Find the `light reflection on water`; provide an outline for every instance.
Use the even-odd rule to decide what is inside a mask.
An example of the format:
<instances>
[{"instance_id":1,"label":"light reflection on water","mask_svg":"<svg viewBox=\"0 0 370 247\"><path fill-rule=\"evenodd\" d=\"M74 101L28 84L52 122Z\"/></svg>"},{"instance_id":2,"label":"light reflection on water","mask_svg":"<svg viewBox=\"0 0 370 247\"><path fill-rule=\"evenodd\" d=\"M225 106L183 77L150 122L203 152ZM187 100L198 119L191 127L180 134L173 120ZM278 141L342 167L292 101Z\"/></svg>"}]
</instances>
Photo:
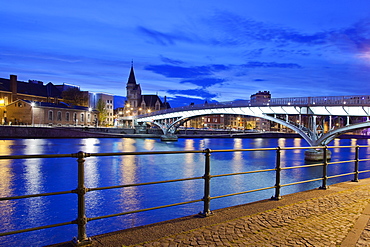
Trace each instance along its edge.
<instances>
[{"instance_id":1,"label":"light reflection on water","mask_svg":"<svg viewBox=\"0 0 370 247\"><path fill-rule=\"evenodd\" d=\"M308 146L301 138L290 139L266 139L260 138L252 139L232 138L220 139L213 138L181 139L177 142L161 142L155 139L140 139L122 138L102 139L93 138L89 139L50 139L0 140L0 155L72 153L80 151L91 153L116 152L202 150L209 148L213 150L262 148L271 147L293 147ZM90 188L194 177L201 177L204 173L204 153L188 154L99 157L87 157L85 163L86 186ZM0 160L0 197L58 191L73 190L77 184L77 161L73 158L52 159ZM87 207L86 211L87 217L93 217L199 199L203 197L203 180L193 180L162 185L153 185L89 192L86 196ZM76 216L76 195L69 195L34 198L0 202L0 228L1 232L74 220ZM203 209L202 203L193 204L89 222L87 228L89 236L197 213ZM275 167L276 151L247 152L227 152L211 154L211 175L266 169ZM272 186L276 183L273 171L263 173L211 178L211 196L215 196ZM76 234L76 226L69 226L4 237L0 237L2 244L15 243L19 246L36 246L71 240ZM274 195L273 189L211 201L211 210L268 198ZM319 178L323 172L321 167L284 170L282 174L282 184L310 178ZM304 149L298 150L281 150L281 166L298 166L304 164ZM333 161L353 159L355 148L340 149L331 149ZM319 187L321 182L282 187L282 195ZM331 145L370 145L370 140L343 140L335 139ZM353 171L353 164L330 166L329 175ZM365 149L360 152L361 158L370 158L370 149ZM352 179L348 177L329 180L333 183ZM368 164L364 162L362 169L370 169Z\"/></svg>"}]
</instances>

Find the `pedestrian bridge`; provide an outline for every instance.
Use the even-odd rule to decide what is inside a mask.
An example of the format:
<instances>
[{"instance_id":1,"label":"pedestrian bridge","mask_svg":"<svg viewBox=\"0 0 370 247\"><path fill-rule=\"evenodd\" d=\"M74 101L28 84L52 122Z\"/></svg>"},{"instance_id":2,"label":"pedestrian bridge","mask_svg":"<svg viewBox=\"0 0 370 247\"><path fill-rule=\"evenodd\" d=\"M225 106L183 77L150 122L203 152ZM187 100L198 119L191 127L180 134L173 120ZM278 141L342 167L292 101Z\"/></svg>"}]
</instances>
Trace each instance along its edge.
<instances>
[{"instance_id":1,"label":"pedestrian bridge","mask_svg":"<svg viewBox=\"0 0 370 247\"><path fill-rule=\"evenodd\" d=\"M138 124L150 123L159 126L162 130L165 136L169 137L173 136L177 128L185 122L193 118L206 115L223 114L245 115L269 120L287 127L300 135L312 146L324 146L341 134L355 130L370 127L370 95L357 95L355 96L343 96L309 97L277 98L270 99L268 102L255 102L248 100L192 105L183 107L173 108L137 116L133 117Z\"/></svg>"}]
</instances>

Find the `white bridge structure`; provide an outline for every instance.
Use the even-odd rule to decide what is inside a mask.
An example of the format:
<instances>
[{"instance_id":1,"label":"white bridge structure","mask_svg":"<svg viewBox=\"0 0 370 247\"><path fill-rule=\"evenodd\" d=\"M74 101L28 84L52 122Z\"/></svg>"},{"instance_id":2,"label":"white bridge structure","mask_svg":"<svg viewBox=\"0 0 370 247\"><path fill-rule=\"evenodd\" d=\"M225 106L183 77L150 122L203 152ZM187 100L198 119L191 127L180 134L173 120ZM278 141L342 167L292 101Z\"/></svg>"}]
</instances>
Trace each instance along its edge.
<instances>
[{"instance_id":1,"label":"white bridge structure","mask_svg":"<svg viewBox=\"0 0 370 247\"><path fill-rule=\"evenodd\" d=\"M176 137L175 132L178 127L188 120L199 116L221 114L231 114L251 116L269 120L285 126L296 132L312 146L324 146L341 134L355 130L370 127L370 95L358 95L354 96L301 97L285 98L273 98L268 100L268 102L256 103L249 100L192 105L184 107L173 108L137 116L133 117L137 124L154 124L160 127L165 137Z\"/></svg>"}]
</instances>

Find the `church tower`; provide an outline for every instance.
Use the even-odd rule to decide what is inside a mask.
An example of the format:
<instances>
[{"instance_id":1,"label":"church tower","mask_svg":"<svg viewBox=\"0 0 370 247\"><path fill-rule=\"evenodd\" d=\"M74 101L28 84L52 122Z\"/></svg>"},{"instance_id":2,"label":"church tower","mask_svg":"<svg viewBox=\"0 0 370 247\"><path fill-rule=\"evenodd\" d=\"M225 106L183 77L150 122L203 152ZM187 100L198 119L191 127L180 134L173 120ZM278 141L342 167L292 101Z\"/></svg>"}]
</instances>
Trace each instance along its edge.
<instances>
[{"instance_id":1,"label":"church tower","mask_svg":"<svg viewBox=\"0 0 370 247\"><path fill-rule=\"evenodd\" d=\"M140 84L137 84L136 81L133 65L133 63L132 62L130 72L126 87L126 98L125 111L127 115L137 115L138 111L138 109L140 106L142 95Z\"/></svg>"}]
</instances>

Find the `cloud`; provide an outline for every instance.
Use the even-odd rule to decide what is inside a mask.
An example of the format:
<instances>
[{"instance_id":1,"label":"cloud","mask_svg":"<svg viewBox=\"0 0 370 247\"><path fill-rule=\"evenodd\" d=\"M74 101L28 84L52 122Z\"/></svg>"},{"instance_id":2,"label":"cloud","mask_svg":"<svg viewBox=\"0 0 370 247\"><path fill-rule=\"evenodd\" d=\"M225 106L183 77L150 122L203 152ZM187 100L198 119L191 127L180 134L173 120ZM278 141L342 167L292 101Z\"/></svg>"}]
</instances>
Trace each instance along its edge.
<instances>
[{"instance_id":1,"label":"cloud","mask_svg":"<svg viewBox=\"0 0 370 247\"><path fill-rule=\"evenodd\" d=\"M190 83L194 84L198 86L201 86L202 88L206 88L210 86L218 84L221 84L226 81L224 79L212 78L200 78L202 79L198 79L186 80L179 82L182 83Z\"/></svg>"},{"instance_id":2,"label":"cloud","mask_svg":"<svg viewBox=\"0 0 370 247\"><path fill-rule=\"evenodd\" d=\"M198 89L177 90L168 90L167 93L174 95L179 95L185 97L196 99L205 99L203 100L212 99L214 98L218 95L208 92L208 91L201 88L196 88Z\"/></svg>"},{"instance_id":3,"label":"cloud","mask_svg":"<svg viewBox=\"0 0 370 247\"><path fill-rule=\"evenodd\" d=\"M311 33L313 34L303 33L299 32L291 28L282 27L251 19L226 11L221 11L205 21L214 29L221 31L224 35L214 39L212 43L217 44L236 45L245 44L250 44L256 41L260 41L273 43L284 46L291 42L300 44L315 45L321 45L327 43L327 40L331 33L331 31L325 32L326 31Z\"/></svg>"},{"instance_id":4,"label":"cloud","mask_svg":"<svg viewBox=\"0 0 370 247\"><path fill-rule=\"evenodd\" d=\"M194 98L190 98L187 96L185 96L177 95L173 97L169 97L169 101L171 105L171 107L176 107L187 106L191 104L191 103L196 104L204 104L205 102L205 100L204 99ZM210 102L212 101L207 101Z\"/></svg>"},{"instance_id":5,"label":"cloud","mask_svg":"<svg viewBox=\"0 0 370 247\"><path fill-rule=\"evenodd\" d=\"M366 20L362 20L358 22L347 28L338 31L334 33L331 38L331 41L339 47L346 50L349 48L353 48L360 52L368 52L370 49L370 19Z\"/></svg>"},{"instance_id":6,"label":"cloud","mask_svg":"<svg viewBox=\"0 0 370 247\"><path fill-rule=\"evenodd\" d=\"M193 66L189 67L179 66L169 65L163 64L165 65L148 65L143 69L148 70L165 76L171 78L195 78L199 77L212 75L215 72L229 69L229 67L225 65L216 64L212 65L200 66Z\"/></svg>"},{"instance_id":7,"label":"cloud","mask_svg":"<svg viewBox=\"0 0 370 247\"><path fill-rule=\"evenodd\" d=\"M162 62L167 63L173 64L176 65L184 64L184 62L180 60L171 59L163 56L161 54L160 58Z\"/></svg>"},{"instance_id":8,"label":"cloud","mask_svg":"<svg viewBox=\"0 0 370 247\"><path fill-rule=\"evenodd\" d=\"M268 62L251 61L249 62L241 65L241 67L246 68L301 68L303 67L299 65L294 63L286 63Z\"/></svg>"},{"instance_id":9,"label":"cloud","mask_svg":"<svg viewBox=\"0 0 370 247\"><path fill-rule=\"evenodd\" d=\"M174 33L166 33L147 28L142 26L138 26L137 28L140 33L147 37L152 41L153 41L158 44L164 46L175 45L175 43L179 41L191 42L195 41L193 39L186 35L182 34L178 32Z\"/></svg>"}]
</instances>

